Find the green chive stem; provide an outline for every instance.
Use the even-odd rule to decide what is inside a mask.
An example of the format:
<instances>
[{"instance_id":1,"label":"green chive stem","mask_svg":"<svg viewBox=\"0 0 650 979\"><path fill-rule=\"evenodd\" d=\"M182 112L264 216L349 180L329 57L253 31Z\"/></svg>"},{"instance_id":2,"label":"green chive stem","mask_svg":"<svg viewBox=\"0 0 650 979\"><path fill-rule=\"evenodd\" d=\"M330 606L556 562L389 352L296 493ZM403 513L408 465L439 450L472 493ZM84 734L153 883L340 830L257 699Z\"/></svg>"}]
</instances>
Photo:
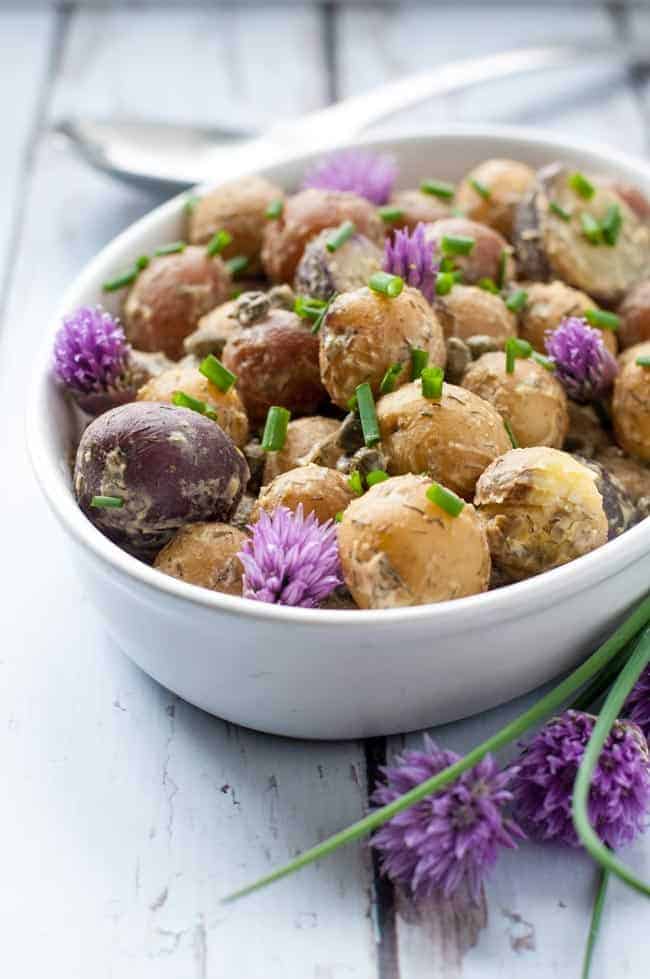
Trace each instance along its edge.
<instances>
[{"instance_id":1,"label":"green chive stem","mask_svg":"<svg viewBox=\"0 0 650 979\"><path fill-rule=\"evenodd\" d=\"M221 391L225 393L229 390L237 380L237 376L226 368L218 359L214 354L209 354L201 363L198 370L213 384Z\"/></svg>"},{"instance_id":2,"label":"green chive stem","mask_svg":"<svg viewBox=\"0 0 650 979\"><path fill-rule=\"evenodd\" d=\"M476 243L474 238L469 236L457 236L443 235L441 242L442 255L448 256L469 255L473 249Z\"/></svg>"},{"instance_id":3,"label":"green chive stem","mask_svg":"<svg viewBox=\"0 0 650 979\"><path fill-rule=\"evenodd\" d=\"M602 914L605 902L609 878L609 871L605 868L601 868L594 898L594 902L583 962L581 975L581 979L589 979L596 944L600 929Z\"/></svg>"},{"instance_id":4,"label":"green chive stem","mask_svg":"<svg viewBox=\"0 0 650 979\"><path fill-rule=\"evenodd\" d=\"M401 293L404 285L403 279L399 276L384 272L376 272L370 278L368 284L373 291L383 294L390 298L395 298Z\"/></svg>"},{"instance_id":5,"label":"green chive stem","mask_svg":"<svg viewBox=\"0 0 650 979\"><path fill-rule=\"evenodd\" d=\"M247 268L249 264L249 257L242 255L237 255L227 261L226 265L229 270L232 277L235 278Z\"/></svg>"},{"instance_id":6,"label":"green chive stem","mask_svg":"<svg viewBox=\"0 0 650 979\"><path fill-rule=\"evenodd\" d=\"M103 495L97 495L92 497L90 505L95 508L119 508L123 507L124 502L122 498L113 496Z\"/></svg>"},{"instance_id":7,"label":"green chive stem","mask_svg":"<svg viewBox=\"0 0 650 979\"><path fill-rule=\"evenodd\" d=\"M404 213L402 209L396 207L386 206L378 207L378 213L381 219L386 223L394 223L402 219L404 215Z\"/></svg>"},{"instance_id":8,"label":"green chive stem","mask_svg":"<svg viewBox=\"0 0 650 979\"><path fill-rule=\"evenodd\" d=\"M379 469L377 470L373 470L368 473L366 477L366 483L369 488L379 483L389 479L389 474L383 470Z\"/></svg>"},{"instance_id":9,"label":"green chive stem","mask_svg":"<svg viewBox=\"0 0 650 979\"><path fill-rule=\"evenodd\" d=\"M388 394L394 390L397 379L402 372L404 366L400 363L393 363L387 370L380 384L379 391L382 395Z\"/></svg>"},{"instance_id":10,"label":"green chive stem","mask_svg":"<svg viewBox=\"0 0 650 979\"><path fill-rule=\"evenodd\" d=\"M284 446L286 439L288 425L291 417L291 413L286 408L278 406L271 406L268 411L261 443L261 447L263 451L280 451Z\"/></svg>"},{"instance_id":11,"label":"green chive stem","mask_svg":"<svg viewBox=\"0 0 650 979\"><path fill-rule=\"evenodd\" d=\"M556 364L553 359L534 350L531 354L531 359L550 372L556 372Z\"/></svg>"},{"instance_id":12,"label":"green chive stem","mask_svg":"<svg viewBox=\"0 0 650 979\"><path fill-rule=\"evenodd\" d=\"M558 202L551 200L549 203L549 209L553 212L565 222L569 222L571 219L571 212L562 207Z\"/></svg>"},{"instance_id":13,"label":"green chive stem","mask_svg":"<svg viewBox=\"0 0 650 979\"><path fill-rule=\"evenodd\" d=\"M499 288L493 279L489 277L484 277L479 279L477 284L479 288L490 293L498 295L500 290Z\"/></svg>"},{"instance_id":14,"label":"green chive stem","mask_svg":"<svg viewBox=\"0 0 650 979\"><path fill-rule=\"evenodd\" d=\"M442 272L437 274L436 279L436 295L447 295L452 289L456 281L454 273L450 272Z\"/></svg>"},{"instance_id":15,"label":"green chive stem","mask_svg":"<svg viewBox=\"0 0 650 979\"><path fill-rule=\"evenodd\" d=\"M585 200L589 200L595 195L595 187L581 172L573 172L568 178L568 184L573 191Z\"/></svg>"},{"instance_id":16,"label":"green chive stem","mask_svg":"<svg viewBox=\"0 0 650 979\"><path fill-rule=\"evenodd\" d=\"M218 418L216 411L205 402L190 395L185 392L179 390L173 392L171 400L175 406L187 408L205 416L217 422Z\"/></svg>"},{"instance_id":17,"label":"green chive stem","mask_svg":"<svg viewBox=\"0 0 650 979\"><path fill-rule=\"evenodd\" d=\"M622 218L620 208L618 204L614 204L609 207L601 224L602 235L605 243L610 246L615 246L622 226Z\"/></svg>"},{"instance_id":18,"label":"green chive stem","mask_svg":"<svg viewBox=\"0 0 650 979\"><path fill-rule=\"evenodd\" d=\"M613 331L617 331L620 326L620 317L613 313L593 308L585 311L584 316L588 323L595 328Z\"/></svg>"},{"instance_id":19,"label":"green chive stem","mask_svg":"<svg viewBox=\"0 0 650 979\"><path fill-rule=\"evenodd\" d=\"M140 269L137 265L134 268L127 270L114 278L103 283L102 288L103 292L112 292L126 287L134 283L138 276Z\"/></svg>"},{"instance_id":20,"label":"green chive stem","mask_svg":"<svg viewBox=\"0 0 650 979\"><path fill-rule=\"evenodd\" d=\"M511 424L508 418L504 417L503 421L506 432L511 443L512 448L515 449L519 448L519 444L517 439L511 426Z\"/></svg>"},{"instance_id":21,"label":"green chive stem","mask_svg":"<svg viewBox=\"0 0 650 979\"><path fill-rule=\"evenodd\" d=\"M427 498L441 509L454 518L458 517L464 508L465 502L456 494L434 481L426 491Z\"/></svg>"},{"instance_id":22,"label":"green chive stem","mask_svg":"<svg viewBox=\"0 0 650 979\"><path fill-rule=\"evenodd\" d=\"M270 220L276 220L282 215L284 207L284 201L281 199L274 199L268 205L265 212L265 217Z\"/></svg>"},{"instance_id":23,"label":"green chive stem","mask_svg":"<svg viewBox=\"0 0 650 979\"><path fill-rule=\"evenodd\" d=\"M183 252L187 246L186 242L179 240L159 247L154 250L154 256L161 256Z\"/></svg>"},{"instance_id":24,"label":"green chive stem","mask_svg":"<svg viewBox=\"0 0 650 979\"><path fill-rule=\"evenodd\" d=\"M489 199L491 195L490 189L484 184L478 180L474 178L470 178L469 181L470 186L475 190L477 194L485 200Z\"/></svg>"},{"instance_id":25,"label":"green chive stem","mask_svg":"<svg viewBox=\"0 0 650 979\"><path fill-rule=\"evenodd\" d=\"M528 296L527 291L520 289L517 290L508 297L505 302L506 307L513 313L518 313L524 308L527 302Z\"/></svg>"},{"instance_id":26,"label":"green chive stem","mask_svg":"<svg viewBox=\"0 0 650 979\"><path fill-rule=\"evenodd\" d=\"M420 190L424 193L432 195L444 200L448 200L452 199L455 193L455 188L454 184L448 182L435 180L423 180L420 185Z\"/></svg>"},{"instance_id":27,"label":"green chive stem","mask_svg":"<svg viewBox=\"0 0 650 979\"><path fill-rule=\"evenodd\" d=\"M422 395L425 399L433 400L439 400L443 392L444 370L437 366L424 367L420 374L421 379Z\"/></svg>"},{"instance_id":28,"label":"green chive stem","mask_svg":"<svg viewBox=\"0 0 650 979\"><path fill-rule=\"evenodd\" d=\"M356 392L357 403L365 445L371 447L380 441L380 433L373 394L369 384L366 382L356 386Z\"/></svg>"},{"instance_id":29,"label":"green chive stem","mask_svg":"<svg viewBox=\"0 0 650 979\"><path fill-rule=\"evenodd\" d=\"M358 470L354 470L350 475L348 479L348 483L352 491L358 496L363 495L363 486L360 472Z\"/></svg>"},{"instance_id":30,"label":"green chive stem","mask_svg":"<svg viewBox=\"0 0 650 979\"><path fill-rule=\"evenodd\" d=\"M602 239L602 231L601 226L597 220L592 215L587 212L583 212L580 216L580 220L583 233L586 239L593 245L597 245L601 243Z\"/></svg>"},{"instance_id":31,"label":"green chive stem","mask_svg":"<svg viewBox=\"0 0 650 979\"><path fill-rule=\"evenodd\" d=\"M346 219L327 239L326 244L326 248L328 252L332 253L336 251L355 234L356 228L354 222Z\"/></svg>"},{"instance_id":32,"label":"green chive stem","mask_svg":"<svg viewBox=\"0 0 650 979\"><path fill-rule=\"evenodd\" d=\"M506 249L502 249L499 258L497 281L498 289L503 289L505 285L507 267L508 253Z\"/></svg>"},{"instance_id":33,"label":"green chive stem","mask_svg":"<svg viewBox=\"0 0 650 979\"><path fill-rule=\"evenodd\" d=\"M429 352L420 348L411 348L411 379L416 380L420 377L423 369L428 365L429 357Z\"/></svg>"},{"instance_id":34,"label":"green chive stem","mask_svg":"<svg viewBox=\"0 0 650 979\"><path fill-rule=\"evenodd\" d=\"M232 236L224 228L215 233L206 246L206 253L209 257L213 257L223 251L232 241Z\"/></svg>"}]
</instances>

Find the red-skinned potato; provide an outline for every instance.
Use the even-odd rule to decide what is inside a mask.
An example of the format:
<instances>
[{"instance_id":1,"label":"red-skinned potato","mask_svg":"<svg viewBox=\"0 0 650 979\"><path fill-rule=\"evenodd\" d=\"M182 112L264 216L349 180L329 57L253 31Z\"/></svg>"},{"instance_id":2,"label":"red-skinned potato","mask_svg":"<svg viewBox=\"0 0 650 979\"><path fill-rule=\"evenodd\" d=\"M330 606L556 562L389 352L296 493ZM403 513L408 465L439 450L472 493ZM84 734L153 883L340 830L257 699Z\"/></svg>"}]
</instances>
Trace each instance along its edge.
<instances>
[{"instance_id":1,"label":"red-skinned potato","mask_svg":"<svg viewBox=\"0 0 650 979\"><path fill-rule=\"evenodd\" d=\"M175 361L183 356L183 340L195 330L200 317L227 299L232 289L232 278L227 268L219 256L209 257L204 248L190 246L177 253L152 258L148 267L141 271L126 298L123 309L123 322L126 335L134 347L147 351L161 351Z\"/></svg>"},{"instance_id":2,"label":"red-skinned potato","mask_svg":"<svg viewBox=\"0 0 650 979\"><path fill-rule=\"evenodd\" d=\"M208 523L200 522L181 527L170 541L159 553L154 562L154 567L166 574L179 579L221 593L242 596L243 567L237 555L247 539L247 534L235 527L221 523Z\"/></svg>"},{"instance_id":3,"label":"red-skinned potato","mask_svg":"<svg viewBox=\"0 0 650 979\"><path fill-rule=\"evenodd\" d=\"M267 276L274 282L293 282L296 268L308 241L327 228L337 227L347 219L353 222L357 232L382 247L385 229L376 209L370 202L352 193L311 188L300 192L287 199L282 213L278 219L267 222L264 232L262 251L262 262Z\"/></svg>"},{"instance_id":4,"label":"red-skinned potato","mask_svg":"<svg viewBox=\"0 0 650 979\"><path fill-rule=\"evenodd\" d=\"M512 248L503 236L489 226L461 217L450 217L436 222L427 227L426 233L427 239L436 242L436 256L444 258L443 237L464 237L474 239L474 244L469 254L451 256L454 265L462 274L464 284L477 284L481 278L489 278L498 284L503 270L503 282L507 283L516 278L516 267L512 254ZM505 251L505 264L502 269L502 255Z\"/></svg>"},{"instance_id":5,"label":"red-skinned potato","mask_svg":"<svg viewBox=\"0 0 650 979\"><path fill-rule=\"evenodd\" d=\"M207 417L187 409L153 402L135 402L111 410L95 419L84 431L77 451L74 473L74 488L79 506L92 523L108 537L128 550L144 555L157 551L168 542L178 528L190 522L216 520L227 522L240 500L249 475L244 457L221 428ZM91 505L94 497L111 497L123 501L120 506L104 508Z\"/></svg>"},{"instance_id":6,"label":"red-skinned potato","mask_svg":"<svg viewBox=\"0 0 650 979\"><path fill-rule=\"evenodd\" d=\"M240 329L229 339L223 351L222 360L225 366L238 376L237 388L252 423L261 423L272 405L288 408L293 415L313 414L326 397L321 380L318 362L319 339L311 333L310 325L291 311L275 308L270 310L265 320L250 327Z\"/></svg>"},{"instance_id":7,"label":"red-skinned potato","mask_svg":"<svg viewBox=\"0 0 650 979\"><path fill-rule=\"evenodd\" d=\"M491 226L509 241L512 237L514 216L517 205L535 181L535 172L525 164L511 159L487 159L473 168L466 176L457 188L455 203L469 219Z\"/></svg>"}]
</instances>

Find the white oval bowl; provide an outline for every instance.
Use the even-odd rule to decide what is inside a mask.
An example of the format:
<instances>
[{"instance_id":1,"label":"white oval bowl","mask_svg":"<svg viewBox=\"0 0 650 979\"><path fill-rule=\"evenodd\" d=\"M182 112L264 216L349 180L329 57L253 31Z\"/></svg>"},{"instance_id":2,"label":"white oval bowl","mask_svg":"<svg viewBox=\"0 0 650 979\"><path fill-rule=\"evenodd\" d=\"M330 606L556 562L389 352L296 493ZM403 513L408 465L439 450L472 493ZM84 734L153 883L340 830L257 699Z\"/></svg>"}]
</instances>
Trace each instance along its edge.
<instances>
[{"instance_id":1,"label":"white oval bowl","mask_svg":"<svg viewBox=\"0 0 650 979\"><path fill-rule=\"evenodd\" d=\"M650 577L650 523L648 519L605 546L561 568L499 590L446 603L395 610L343 611L293 609L217 594L166 576L123 552L94 528L75 504L68 462L77 437L77 421L51 376L51 342L63 314L83 304L118 302L102 294L101 283L144 252L183 235L182 196L158 208L118 236L84 269L66 293L48 329L28 404L28 441L34 468L47 500L68 535L81 574L110 635L143 670L184 699L227 720L272 733L307 738L354 738L414 730L471 715L528 691L578 663L647 590ZM536 132L507 127L449 127L443 131L391 140L364 140L362 145L393 153L400 165L400 186L415 186L424 175L456 181L474 164L487 157L510 157L537 167L560 158L577 167L622 178L650 193L650 168L645 163L605 149L580 146ZM261 172L290 189L295 188L312 158L306 154L290 163Z\"/></svg>"}]
</instances>

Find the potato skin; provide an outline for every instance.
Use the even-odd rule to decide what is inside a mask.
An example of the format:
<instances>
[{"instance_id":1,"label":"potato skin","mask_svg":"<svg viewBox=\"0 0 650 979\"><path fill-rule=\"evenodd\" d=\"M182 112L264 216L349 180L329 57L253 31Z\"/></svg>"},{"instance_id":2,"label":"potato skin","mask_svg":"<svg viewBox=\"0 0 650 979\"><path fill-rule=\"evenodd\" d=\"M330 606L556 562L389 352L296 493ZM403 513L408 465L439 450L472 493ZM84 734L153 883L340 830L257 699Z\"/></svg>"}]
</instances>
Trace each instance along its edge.
<instances>
[{"instance_id":1,"label":"potato skin","mask_svg":"<svg viewBox=\"0 0 650 979\"><path fill-rule=\"evenodd\" d=\"M445 383L440 401L423 398L419 379L378 400L377 411L382 445L390 474L425 473L467 500L472 500L477 479L492 461L510 449L510 443L501 417L493 406L466 389Z\"/></svg>"},{"instance_id":2,"label":"potato skin","mask_svg":"<svg viewBox=\"0 0 650 979\"><path fill-rule=\"evenodd\" d=\"M639 283L627 294L618 310L620 318L620 326L618 332L618 338L622 349L626 349L636 344L650 341L650 278Z\"/></svg>"},{"instance_id":3,"label":"potato skin","mask_svg":"<svg viewBox=\"0 0 650 979\"><path fill-rule=\"evenodd\" d=\"M243 566L237 556L247 538L245 533L228 524L199 522L180 528L171 540L159 553L154 562L154 567L166 574L195 585L225 594L242 596Z\"/></svg>"},{"instance_id":4,"label":"potato skin","mask_svg":"<svg viewBox=\"0 0 650 979\"><path fill-rule=\"evenodd\" d=\"M502 251L506 251L507 257L504 281L509 282L516 278L516 267L512 252L512 248L503 236L488 226L466 218L450 217L433 223L426 228L427 239L436 242L436 253L438 257L442 255L441 246L442 238L446 236L456 237L461 236L474 238L475 244L468 256L453 256L454 266L462 272L464 284L475 284L482 278L490 278L497 282L499 277L499 267Z\"/></svg>"},{"instance_id":5,"label":"potato skin","mask_svg":"<svg viewBox=\"0 0 650 979\"><path fill-rule=\"evenodd\" d=\"M608 536L608 522L601 495L598 490L596 473L566 453L549 447L533 447L511 450L489 466L478 480L474 502L485 522L492 560L499 572L509 581L521 580L562 565L606 543Z\"/></svg>"},{"instance_id":6,"label":"potato skin","mask_svg":"<svg viewBox=\"0 0 650 979\"><path fill-rule=\"evenodd\" d=\"M334 518L339 511L344 511L355 496L343 474L335 470L312 464L307 464L280 474L269 484L263 487L252 515L253 522L258 519L261 509L270 513L281 505L293 511L302 503L304 516L314 513L319 522L323 523Z\"/></svg>"},{"instance_id":7,"label":"potato skin","mask_svg":"<svg viewBox=\"0 0 650 979\"><path fill-rule=\"evenodd\" d=\"M241 328L226 342L221 359L227 368L238 376L237 387L252 424L264 421L270 405L286 407L294 415L314 414L326 396L321 380L318 362L319 340L295 313L282 309L272 309L265 320L249 328Z\"/></svg>"},{"instance_id":8,"label":"potato skin","mask_svg":"<svg viewBox=\"0 0 650 979\"><path fill-rule=\"evenodd\" d=\"M242 402L234 386L224 393L202 375L196 367L177 365L153 378L140 388L137 395L137 401L171 403L174 392L181 391L206 403L216 411L219 425L240 449L248 442L249 432L248 419Z\"/></svg>"},{"instance_id":9,"label":"potato skin","mask_svg":"<svg viewBox=\"0 0 650 979\"><path fill-rule=\"evenodd\" d=\"M213 308L199 319L195 330L184 339L183 344L184 353L202 358L211 353L220 358L227 340L238 331L240 325L236 315L238 300L230 300Z\"/></svg>"},{"instance_id":10,"label":"potato skin","mask_svg":"<svg viewBox=\"0 0 650 979\"><path fill-rule=\"evenodd\" d=\"M134 347L147 351L161 351L174 361L183 356L183 341L195 328L203 315L227 299L233 286L229 271L219 257L209 257L203 248L191 246L181 252L152 258L149 266L140 273L127 296L123 308L123 322L126 335Z\"/></svg>"},{"instance_id":11,"label":"potato skin","mask_svg":"<svg viewBox=\"0 0 650 979\"><path fill-rule=\"evenodd\" d=\"M266 453L263 481L267 485L277 476L299 466L302 458L315 450L319 443L332 436L339 430L340 424L336 419L315 415L294 420L289 423L284 447L280 451Z\"/></svg>"},{"instance_id":12,"label":"potato skin","mask_svg":"<svg viewBox=\"0 0 650 979\"><path fill-rule=\"evenodd\" d=\"M626 455L618 446L610 445L596 454L593 460L598 463L619 482L635 504L644 499L650 500L650 469L648 465Z\"/></svg>"},{"instance_id":13,"label":"potato skin","mask_svg":"<svg viewBox=\"0 0 650 979\"><path fill-rule=\"evenodd\" d=\"M526 340L540 353L546 353L545 339L547 331L555 330L564 318L571 316L582 317L589 309L598 309L598 305L585 293L558 280L547 283L525 283L522 288L527 292L526 304L519 315L518 328L520 337ZM615 357L618 347L616 334L609 330L602 330L602 336L606 347Z\"/></svg>"},{"instance_id":14,"label":"potato skin","mask_svg":"<svg viewBox=\"0 0 650 979\"><path fill-rule=\"evenodd\" d=\"M383 223L370 202L352 193L309 188L287 198L281 218L266 223L263 236L262 261L267 276L274 282L292 282L300 259L308 241L326 228L336 227L346 220L351 220L355 225L357 231L379 246L383 246L384 232Z\"/></svg>"},{"instance_id":15,"label":"potato skin","mask_svg":"<svg viewBox=\"0 0 650 979\"><path fill-rule=\"evenodd\" d=\"M188 240L194 244L207 244L217 231L223 229L232 236L232 241L221 253L225 260L240 254L250 259L246 271L248 275L261 272L260 254L264 229L268 221L265 215L268 205L275 200L284 200L284 192L279 186L259 176L247 176L224 184L202 197L191 211L188 223Z\"/></svg>"},{"instance_id":16,"label":"potato skin","mask_svg":"<svg viewBox=\"0 0 650 979\"><path fill-rule=\"evenodd\" d=\"M413 231L419 223L429 224L451 216L451 208L450 204L432 194L428 194L418 189L407 189L394 192L386 206L398 208L403 212L401 217L395 221L386 223L386 233L391 234L395 229L406 227L409 231Z\"/></svg>"},{"instance_id":17,"label":"potato skin","mask_svg":"<svg viewBox=\"0 0 650 979\"><path fill-rule=\"evenodd\" d=\"M407 382L411 372L411 348L419 348L429 351L429 365L445 366L446 350L442 328L431 306L417 289L405 287L398 297L389 298L364 287L353 291L339 295L331 304L320 330L320 368L322 380L333 402L344 409L360 383L369 382L375 396L379 394L379 387L386 371L394 363L402 363L404 368L396 380L396 386Z\"/></svg>"},{"instance_id":18,"label":"potato skin","mask_svg":"<svg viewBox=\"0 0 650 979\"><path fill-rule=\"evenodd\" d=\"M512 238L515 210L524 195L534 183L536 178L535 171L523 163L514 160L493 158L483 161L471 170L457 188L455 203L469 219L491 226L508 240ZM470 182L475 180L490 193L487 198L482 196Z\"/></svg>"},{"instance_id":19,"label":"potato skin","mask_svg":"<svg viewBox=\"0 0 650 979\"><path fill-rule=\"evenodd\" d=\"M248 467L242 454L217 424L194 411L151 402L135 402L111 410L95 419L84 431L77 452L74 471L74 489L80 508L95 526L115 542L137 553L157 552L181 525L197 521L216 520L227 522L239 502L248 478ZM123 498L123 507L107 509L91 507L91 500L96 494Z\"/></svg>"},{"instance_id":20,"label":"potato skin","mask_svg":"<svg viewBox=\"0 0 650 979\"><path fill-rule=\"evenodd\" d=\"M363 235L355 234L333 252L328 251L327 242L336 229L326 229L308 242L297 267L294 284L296 291L318 299L327 300L335 293L345 292L364 286L375 272L381 270L383 254L380 248Z\"/></svg>"},{"instance_id":21,"label":"potato skin","mask_svg":"<svg viewBox=\"0 0 650 979\"><path fill-rule=\"evenodd\" d=\"M458 517L452 517L426 497L426 493L431 481L424 476L405 474L377 484L350 504L343 514L338 533L340 555L344 579L354 599L361 608L396 608L450 600L487 591L490 577L490 559L485 530L473 507L468 503Z\"/></svg>"},{"instance_id":22,"label":"potato skin","mask_svg":"<svg viewBox=\"0 0 650 979\"><path fill-rule=\"evenodd\" d=\"M636 364L636 359L640 356L650 356L650 341L629 348L619 357L619 372L615 380L612 404L612 415L615 435L618 445L627 452L645 462L650 462L650 369Z\"/></svg>"},{"instance_id":23,"label":"potato skin","mask_svg":"<svg viewBox=\"0 0 650 979\"><path fill-rule=\"evenodd\" d=\"M434 308L442 324L446 339L453 337L464 340L474 336L487 336L493 338L499 347L503 348L508 338L516 335L516 319L501 297L475 286L456 284L447 295L436 297Z\"/></svg>"},{"instance_id":24,"label":"potato skin","mask_svg":"<svg viewBox=\"0 0 650 979\"><path fill-rule=\"evenodd\" d=\"M518 443L522 448L533 446L550 446L561 449L567 433L569 422L567 397L561 385L553 375L532 360L516 359L514 372L507 374L505 353L486 353L469 367L462 380L462 386L493 405L502 417L508 420Z\"/></svg>"}]
</instances>

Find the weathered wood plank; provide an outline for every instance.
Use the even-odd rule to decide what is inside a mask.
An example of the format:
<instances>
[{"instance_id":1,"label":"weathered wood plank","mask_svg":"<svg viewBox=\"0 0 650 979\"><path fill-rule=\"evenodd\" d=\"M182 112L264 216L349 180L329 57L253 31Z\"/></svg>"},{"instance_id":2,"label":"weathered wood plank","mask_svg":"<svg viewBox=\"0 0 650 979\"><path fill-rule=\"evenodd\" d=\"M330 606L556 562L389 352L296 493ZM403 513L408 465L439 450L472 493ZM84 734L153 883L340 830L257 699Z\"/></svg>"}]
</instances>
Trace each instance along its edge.
<instances>
[{"instance_id":1,"label":"weathered wood plank","mask_svg":"<svg viewBox=\"0 0 650 979\"><path fill-rule=\"evenodd\" d=\"M375 938L370 917L370 874L365 846L359 845L259 896L229 908L220 904L221 896L363 814L366 796L362 746L301 744L238 730L183 703L145 677L110 645L69 562L67 545L46 511L26 459L20 411L7 408L0 419L0 439L7 464L0 467L0 496L13 517L4 527L3 552L13 556L0 564L4 636L0 660L0 713L6 734L0 741L0 766L11 789L0 812L4 872L0 880L0 908L5 924L3 958L13 974L136 979L176 979L180 976L349 977L368 979L376 974ZM255 80L257 88L244 92L267 114L278 111L280 83L270 77L265 93L259 57L266 38L281 34L286 62L294 44L308 53L308 27L312 37L311 82L288 68L285 111L311 107L321 90L317 53L316 12L284 11L275 31L265 9L229 12L227 36L243 42L227 61L201 39L217 29L209 11L149 11L132 38L134 16L90 10L72 18L53 110L95 111L134 108L149 112L158 97L175 99L174 110L217 112L231 100L228 78ZM105 242L154 204L157 199L106 180L70 156L50 135L39 142L7 304L6 327L0 348L0 393L6 406L21 405L30 355L61 292L82 264ZM167 92L154 97L149 86L167 56L175 58ZM203 92L196 80L212 58L214 69Z\"/></svg>"}]
</instances>

